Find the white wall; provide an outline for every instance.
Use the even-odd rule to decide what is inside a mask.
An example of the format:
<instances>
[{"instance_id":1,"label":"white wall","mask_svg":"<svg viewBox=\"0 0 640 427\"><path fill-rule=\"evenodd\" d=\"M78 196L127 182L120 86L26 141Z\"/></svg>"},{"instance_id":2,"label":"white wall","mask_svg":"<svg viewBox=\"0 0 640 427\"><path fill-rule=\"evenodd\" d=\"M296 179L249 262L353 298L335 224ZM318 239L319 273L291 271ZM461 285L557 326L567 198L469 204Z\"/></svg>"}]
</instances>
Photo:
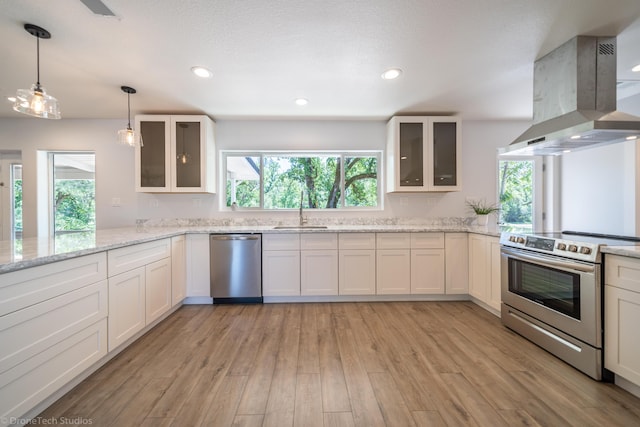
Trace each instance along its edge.
<instances>
[{"instance_id":1,"label":"white wall","mask_svg":"<svg viewBox=\"0 0 640 427\"><path fill-rule=\"evenodd\" d=\"M139 218L195 218L239 216L256 216L256 212L248 214L218 210L217 195L153 194L139 194L134 192L134 156L132 148L116 145L116 132L125 124L120 120L60 120L56 121L22 118L18 119L0 119L0 150L21 149L24 168L24 224L25 236L36 235L36 154L38 150L90 150L96 153L96 217L98 229L133 225ZM481 197L492 203L496 196L496 148L507 145L528 127L530 123L523 121L465 121L462 125L462 192L434 194L385 195L384 211L371 211L343 214L350 216L407 217L444 217L469 215L465 203L466 197ZM250 150L335 150L384 149L386 136L385 121L260 121L222 120L217 122L216 139L217 149ZM114 198L120 198L120 207L111 206ZM295 211L280 214L295 216ZM324 214L316 211L311 216Z\"/></svg>"}]
</instances>

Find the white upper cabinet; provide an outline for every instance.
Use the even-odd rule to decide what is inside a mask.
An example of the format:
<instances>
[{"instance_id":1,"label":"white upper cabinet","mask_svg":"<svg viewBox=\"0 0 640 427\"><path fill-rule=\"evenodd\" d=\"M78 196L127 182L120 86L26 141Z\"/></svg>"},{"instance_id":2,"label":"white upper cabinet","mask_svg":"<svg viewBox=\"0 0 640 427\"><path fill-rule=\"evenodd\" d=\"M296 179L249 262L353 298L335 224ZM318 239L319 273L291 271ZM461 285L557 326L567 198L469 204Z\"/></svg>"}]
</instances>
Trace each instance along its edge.
<instances>
[{"instance_id":1,"label":"white upper cabinet","mask_svg":"<svg viewBox=\"0 0 640 427\"><path fill-rule=\"evenodd\" d=\"M136 192L215 193L215 161L214 122L206 116L138 115L136 119L136 126L142 145L135 148L136 180Z\"/></svg>"},{"instance_id":2,"label":"white upper cabinet","mask_svg":"<svg viewBox=\"0 0 640 427\"><path fill-rule=\"evenodd\" d=\"M461 142L461 123L459 118L453 117L431 117L413 116L401 117L397 116L392 118L387 125L387 146L386 150L387 162L387 192L436 192L461 191L460 176L461 158L460 154Z\"/></svg>"}]
</instances>

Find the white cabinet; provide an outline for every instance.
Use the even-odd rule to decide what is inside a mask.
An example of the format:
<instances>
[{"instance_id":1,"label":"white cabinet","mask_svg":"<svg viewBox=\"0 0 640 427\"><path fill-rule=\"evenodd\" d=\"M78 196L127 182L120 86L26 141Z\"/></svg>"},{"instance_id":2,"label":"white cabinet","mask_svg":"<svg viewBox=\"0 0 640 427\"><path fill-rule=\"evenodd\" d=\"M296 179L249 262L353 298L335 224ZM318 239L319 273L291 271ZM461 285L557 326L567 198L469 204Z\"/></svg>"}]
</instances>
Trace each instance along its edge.
<instances>
[{"instance_id":1,"label":"white cabinet","mask_svg":"<svg viewBox=\"0 0 640 427\"><path fill-rule=\"evenodd\" d=\"M171 305L171 239L166 239L138 244L111 250L107 252L109 275L108 281L109 291L109 316L108 320L109 346L109 351L113 350L133 336L170 309Z\"/></svg>"},{"instance_id":2,"label":"white cabinet","mask_svg":"<svg viewBox=\"0 0 640 427\"><path fill-rule=\"evenodd\" d=\"M182 302L186 296L186 239L184 235L171 237L171 293L172 307Z\"/></svg>"},{"instance_id":3,"label":"white cabinet","mask_svg":"<svg viewBox=\"0 0 640 427\"><path fill-rule=\"evenodd\" d=\"M468 239L469 245L469 294L499 312L501 299L500 292L501 287L500 266L500 250L499 239L495 237L477 234L470 234Z\"/></svg>"},{"instance_id":4,"label":"white cabinet","mask_svg":"<svg viewBox=\"0 0 640 427\"><path fill-rule=\"evenodd\" d=\"M300 235L286 233L284 234L263 234L262 245L263 243L263 296L300 296Z\"/></svg>"},{"instance_id":5,"label":"white cabinet","mask_svg":"<svg viewBox=\"0 0 640 427\"><path fill-rule=\"evenodd\" d=\"M210 287L210 259L209 234L189 234L186 239L187 265L187 290L186 288L187 297L202 297L211 298Z\"/></svg>"},{"instance_id":6,"label":"white cabinet","mask_svg":"<svg viewBox=\"0 0 640 427\"><path fill-rule=\"evenodd\" d=\"M146 278L144 266L117 275L109 278L109 320L108 324L109 342L109 351L113 350L144 328L146 323L145 308L146 304L145 299L146 293L145 278Z\"/></svg>"},{"instance_id":7,"label":"white cabinet","mask_svg":"<svg viewBox=\"0 0 640 427\"><path fill-rule=\"evenodd\" d=\"M145 267L145 324L149 324L158 318L172 307L171 270L171 258L166 258L150 264Z\"/></svg>"},{"instance_id":8,"label":"white cabinet","mask_svg":"<svg viewBox=\"0 0 640 427\"><path fill-rule=\"evenodd\" d=\"M136 192L170 192L215 193L216 158L214 135L214 122L206 116L138 115L135 120L141 143L135 148Z\"/></svg>"},{"instance_id":9,"label":"white cabinet","mask_svg":"<svg viewBox=\"0 0 640 427\"><path fill-rule=\"evenodd\" d=\"M445 233L445 294L469 294L469 275L468 252L468 237L467 233Z\"/></svg>"},{"instance_id":10,"label":"white cabinet","mask_svg":"<svg viewBox=\"0 0 640 427\"><path fill-rule=\"evenodd\" d=\"M13 417L21 417L72 380L107 354L107 255L103 252L7 273L0 274L0 420L7 420Z\"/></svg>"},{"instance_id":11,"label":"white cabinet","mask_svg":"<svg viewBox=\"0 0 640 427\"><path fill-rule=\"evenodd\" d=\"M376 280L377 294L411 294L411 233L376 233Z\"/></svg>"},{"instance_id":12,"label":"white cabinet","mask_svg":"<svg viewBox=\"0 0 640 427\"><path fill-rule=\"evenodd\" d=\"M604 336L605 367L616 374L640 387L640 341L638 337L638 325L640 325L640 260L636 259L607 254L605 260L604 322L605 329Z\"/></svg>"},{"instance_id":13,"label":"white cabinet","mask_svg":"<svg viewBox=\"0 0 640 427\"><path fill-rule=\"evenodd\" d=\"M339 241L338 261L339 271L339 295L375 295L376 291L376 266L375 233L341 233L338 235Z\"/></svg>"},{"instance_id":14,"label":"white cabinet","mask_svg":"<svg viewBox=\"0 0 640 427\"><path fill-rule=\"evenodd\" d=\"M387 162L387 192L432 192L457 191L461 189L460 177L461 157L460 153L461 145L461 122L459 118L451 117L434 117L409 116L405 117L394 117L387 123L387 146L386 150Z\"/></svg>"},{"instance_id":15,"label":"white cabinet","mask_svg":"<svg viewBox=\"0 0 640 427\"><path fill-rule=\"evenodd\" d=\"M411 233L411 294L445 294L445 255L444 246L445 242L444 233L438 232L431 232L427 233Z\"/></svg>"},{"instance_id":16,"label":"white cabinet","mask_svg":"<svg viewBox=\"0 0 640 427\"><path fill-rule=\"evenodd\" d=\"M300 234L300 246L301 250L300 255L300 295L320 295L324 296L329 295L338 295L338 235L335 233Z\"/></svg>"}]
</instances>

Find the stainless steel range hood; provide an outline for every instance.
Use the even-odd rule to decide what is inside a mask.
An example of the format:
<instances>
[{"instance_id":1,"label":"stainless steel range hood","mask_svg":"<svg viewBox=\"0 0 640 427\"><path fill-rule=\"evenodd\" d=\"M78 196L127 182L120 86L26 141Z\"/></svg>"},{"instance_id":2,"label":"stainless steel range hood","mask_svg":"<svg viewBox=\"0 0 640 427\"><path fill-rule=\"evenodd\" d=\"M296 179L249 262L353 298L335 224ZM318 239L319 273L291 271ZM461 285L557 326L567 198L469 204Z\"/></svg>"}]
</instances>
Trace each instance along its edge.
<instances>
[{"instance_id":1,"label":"stainless steel range hood","mask_svg":"<svg viewBox=\"0 0 640 427\"><path fill-rule=\"evenodd\" d=\"M595 146L621 142L640 137L640 117L616 111L616 37L577 36L535 62L534 69L534 124L525 132L507 147L499 150L500 155L554 155Z\"/></svg>"}]
</instances>

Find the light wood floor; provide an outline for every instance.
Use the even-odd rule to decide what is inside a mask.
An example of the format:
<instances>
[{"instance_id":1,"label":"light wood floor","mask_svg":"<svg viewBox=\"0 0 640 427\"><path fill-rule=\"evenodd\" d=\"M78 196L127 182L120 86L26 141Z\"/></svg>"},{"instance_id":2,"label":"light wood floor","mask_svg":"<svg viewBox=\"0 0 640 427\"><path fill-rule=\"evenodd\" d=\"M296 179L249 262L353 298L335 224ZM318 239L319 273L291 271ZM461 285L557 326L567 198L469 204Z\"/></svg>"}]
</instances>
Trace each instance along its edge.
<instances>
[{"instance_id":1,"label":"light wood floor","mask_svg":"<svg viewBox=\"0 0 640 427\"><path fill-rule=\"evenodd\" d=\"M470 302L412 302L388 303L272 304L244 306L184 306L40 415L44 418L58 417L90 419L92 426L342 426L593 426L640 426L640 400L611 384L599 384L502 326L499 319Z\"/></svg>"}]
</instances>

